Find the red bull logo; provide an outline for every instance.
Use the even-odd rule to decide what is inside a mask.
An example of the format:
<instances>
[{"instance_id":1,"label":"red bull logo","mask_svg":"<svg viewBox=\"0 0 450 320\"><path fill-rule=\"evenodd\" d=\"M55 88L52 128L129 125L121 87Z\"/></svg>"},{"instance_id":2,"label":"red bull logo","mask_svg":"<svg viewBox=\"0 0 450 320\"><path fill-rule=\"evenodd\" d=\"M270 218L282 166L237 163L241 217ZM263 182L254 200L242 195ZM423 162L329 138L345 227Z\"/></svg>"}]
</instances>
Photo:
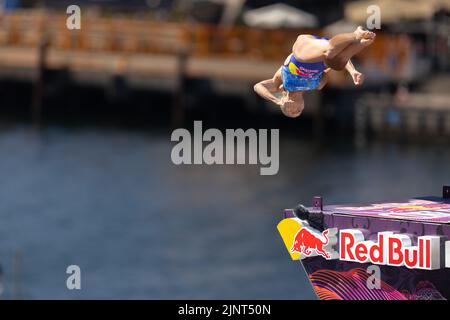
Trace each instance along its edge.
<instances>
[{"instance_id":1,"label":"red bull logo","mask_svg":"<svg viewBox=\"0 0 450 320\"><path fill-rule=\"evenodd\" d=\"M411 269L436 270L444 267L450 269L450 240L438 235L417 236L414 241L411 235L390 231L378 232L377 238L369 237L368 230L358 229L346 229L330 228L321 232L310 226L308 222L295 217L282 220L277 227L288 251L293 260L303 259L315 256L320 256L328 260L336 259L358 263L367 263L400 267L405 267Z\"/></svg>"},{"instance_id":2,"label":"red bull logo","mask_svg":"<svg viewBox=\"0 0 450 320\"><path fill-rule=\"evenodd\" d=\"M338 258L338 253L334 248L337 244L337 236L338 230L335 228L327 229L321 232L310 226L308 222L297 218L287 218L280 222L277 227L292 260L296 260L314 256L321 256L326 259L329 260Z\"/></svg>"},{"instance_id":3,"label":"red bull logo","mask_svg":"<svg viewBox=\"0 0 450 320\"><path fill-rule=\"evenodd\" d=\"M329 231L327 230L323 231L320 238L315 232L311 232L307 227L302 227L294 237L294 241L292 247L290 251L293 253L297 252L305 255L310 257L314 250L316 254L320 255L326 259L330 259L330 254L324 250L324 246L328 245L329 241L328 235Z\"/></svg>"}]
</instances>

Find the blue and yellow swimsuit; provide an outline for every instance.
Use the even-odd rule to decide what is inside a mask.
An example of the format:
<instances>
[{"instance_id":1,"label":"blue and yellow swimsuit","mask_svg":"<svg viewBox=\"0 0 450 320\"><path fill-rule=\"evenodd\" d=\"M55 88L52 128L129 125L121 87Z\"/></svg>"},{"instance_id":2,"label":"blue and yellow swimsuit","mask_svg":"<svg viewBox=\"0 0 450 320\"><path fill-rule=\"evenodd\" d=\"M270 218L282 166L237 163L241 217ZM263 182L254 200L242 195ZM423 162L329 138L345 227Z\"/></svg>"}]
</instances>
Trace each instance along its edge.
<instances>
[{"instance_id":1,"label":"blue and yellow swimsuit","mask_svg":"<svg viewBox=\"0 0 450 320\"><path fill-rule=\"evenodd\" d=\"M305 91L312 90L316 89L319 85L324 71L327 67L322 61L314 63L310 63L300 62L291 53L288 63L282 66L281 71L282 72L283 86L286 91Z\"/></svg>"}]
</instances>

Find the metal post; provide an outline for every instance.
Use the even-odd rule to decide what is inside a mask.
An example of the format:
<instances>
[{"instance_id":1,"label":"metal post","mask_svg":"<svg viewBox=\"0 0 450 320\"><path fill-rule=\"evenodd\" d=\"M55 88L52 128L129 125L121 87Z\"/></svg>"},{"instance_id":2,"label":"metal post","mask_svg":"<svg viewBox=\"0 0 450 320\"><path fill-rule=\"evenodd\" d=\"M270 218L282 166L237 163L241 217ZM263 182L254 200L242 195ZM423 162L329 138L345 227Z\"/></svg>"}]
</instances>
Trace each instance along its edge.
<instances>
[{"instance_id":1,"label":"metal post","mask_svg":"<svg viewBox=\"0 0 450 320\"><path fill-rule=\"evenodd\" d=\"M450 199L450 186L443 186L443 198L446 199Z\"/></svg>"},{"instance_id":2,"label":"metal post","mask_svg":"<svg viewBox=\"0 0 450 320\"><path fill-rule=\"evenodd\" d=\"M172 113L172 126L175 128L179 127L183 124L185 115L185 90L187 78L186 72L188 55L185 50L181 50L177 57L177 61L178 65L177 68L176 85L173 98Z\"/></svg>"},{"instance_id":3,"label":"metal post","mask_svg":"<svg viewBox=\"0 0 450 320\"><path fill-rule=\"evenodd\" d=\"M42 106L44 91L44 86L45 82L44 75L46 68L46 63L48 51L49 43L49 38L47 34L45 34L42 39L39 45L38 58L37 72L37 76L34 84L32 100L31 112L32 122L35 127L39 128L41 123L42 110Z\"/></svg>"}]
</instances>

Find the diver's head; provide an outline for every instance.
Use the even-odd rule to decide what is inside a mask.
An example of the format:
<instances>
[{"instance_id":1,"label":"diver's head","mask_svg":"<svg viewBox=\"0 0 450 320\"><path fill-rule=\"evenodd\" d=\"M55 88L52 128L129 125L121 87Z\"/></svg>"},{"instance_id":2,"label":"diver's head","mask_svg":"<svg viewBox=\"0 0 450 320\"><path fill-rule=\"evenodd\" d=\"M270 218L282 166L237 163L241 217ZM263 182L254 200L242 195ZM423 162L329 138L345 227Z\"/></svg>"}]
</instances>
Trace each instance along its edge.
<instances>
[{"instance_id":1,"label":"diver's head","mask_svg":"<svg viewBox=\"0 0 450 320\"><path fill-rule=\"evenodd\" d=\"M300 91L296 92L286 92L282 99L281 109L284 115L293 118L300 116L304 108L304 104L303 93Z\"/></svg>"}]
</instances>

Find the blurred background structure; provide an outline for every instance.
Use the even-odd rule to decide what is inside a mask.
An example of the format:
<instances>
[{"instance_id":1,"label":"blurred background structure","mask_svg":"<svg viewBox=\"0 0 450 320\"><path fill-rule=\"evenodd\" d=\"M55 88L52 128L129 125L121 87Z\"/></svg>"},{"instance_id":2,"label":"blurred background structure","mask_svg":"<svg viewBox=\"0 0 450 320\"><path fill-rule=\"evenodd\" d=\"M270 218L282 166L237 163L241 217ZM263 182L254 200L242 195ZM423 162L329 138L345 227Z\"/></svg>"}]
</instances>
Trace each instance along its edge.
<instances>
[{"instance_id":1,"label":"blurred background structure","mask_svg":"<svg viewBox=\"0 0 450 320\"><path fill-rule=\"evenodd\" d=\"M5 182L0 188L0 256L4 297L59 298L314 298L301 272L291 264L274 229L284 207L309 201L310 196L321 194L331 202L367 201L432 193L449 181L450 97L450 0L365 0L339 1L317 0L97 0L59 1L1 0L0 11L0 172ZM373 45L355 58L355 66L366 75L366 83L356 89L347 75L335 71L326 90L306 94L307 108L299 119L288 119L274 106L261 100L252 90L255 82L272 77L290 51L297 34L306 33L328 36L351 31L367 22L367 6L376 4L381 8L381 28ZM203 120L205 126L225 128L281 128L280 173L276 177L262 178L252 168L240 166L215 167L174 167L170 161L170 129L177 126L191 127L193 120ZM86 272L86 288L76 294L65 289L64 266L79 261ZM81 30L66 29L66 7L74 3L81 7Z\"/></svg>"},{"instance_id":2,"label":"blurred background structure","mask_svg":"<svg viewBox=\"0 0 450 320\"><path fill-rule=\"evenodd\" d=\"M293 41L299 33L327 35L350 31L367 20L367 7L371 4L380 5L383 27L378 33L376 43L357 58L357 65L366 75L366 85L363 90L374 94L354 96L351 81L342 73L335 73L329 86L338 89L331 94L312 94L307 112L315 119L318 128L328 119L342 127L381 133L397 131L420 135L425 131L431 134L450 134L450 121L444 88L448 86L449 52L449 0L424 1L365 1L331 2L325 1L288 1L281 3L236 0L232 1L170 1L154 0L147 1L79 1L82 8L82 30L68 30L65 26L67 1L3 1L0 60L2 78L33 82L37 86L31 103L35 117L40 117L42 100L62 93L64 87L73 83L90 86L100 86L121 96L135 89L147 89L170 93L179 98L172 111L174 121L182 121L185 109L190 107L189 102L206 93L234 96L243 100L247 110L261 110L261 101L249 90L256 81L270 77L290 51ZM328 100L340 100L344 104L358 107L343 108ZM384 107L377 106L380 98ZM436 122L430 118L443 118ZM42 81L42 90L38 89Z\"/></svg>"}]
</instances>

